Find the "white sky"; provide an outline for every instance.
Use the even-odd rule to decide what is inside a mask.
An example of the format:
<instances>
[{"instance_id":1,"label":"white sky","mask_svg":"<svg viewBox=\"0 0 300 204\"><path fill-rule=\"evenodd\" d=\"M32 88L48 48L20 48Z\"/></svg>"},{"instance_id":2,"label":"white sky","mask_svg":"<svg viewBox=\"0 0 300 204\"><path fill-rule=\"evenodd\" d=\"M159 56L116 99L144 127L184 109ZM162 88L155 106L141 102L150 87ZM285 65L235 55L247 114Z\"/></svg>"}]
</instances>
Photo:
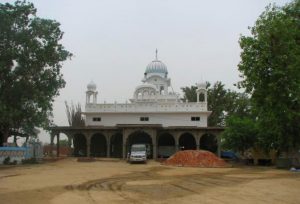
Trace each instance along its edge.
<instances>
[{"instance_id":1,"label":"white sky","mask_svg":"<svg viewBox=\"0 0 300 204\"><path fill-rule=\"evenodd\" d=\"M66 86L54 103L54 120L57 125L68 125L65 110L64 101L85 104L85 97L86 85L92 80L98 85L98 102L123 102L127 99L131 98L135 87L140 84L147 64L155 58L155 49L158 48L158 58L167 65L174 91L181 92L180 87L189 86L203 80L212 82L221 81L226 84L227 88L233 88L233 84L240 80L237 65L240 60L240 50L238 42L240 34L249 35L248 26L253 26L255 21L269 3L275 3L280 6L291 1L285 0L169 0L89 0L84 1L56 0L47 1L43 0L33 0L39 17L54 19L61 23L61 28L65 33L62 44L75 55L71 61L65 62L62 71L66 82ZM42 141L49 142L49 136L44 133L39 136ZM2 4L8 1L0 0Z\"/></svg>"}]
</instances>

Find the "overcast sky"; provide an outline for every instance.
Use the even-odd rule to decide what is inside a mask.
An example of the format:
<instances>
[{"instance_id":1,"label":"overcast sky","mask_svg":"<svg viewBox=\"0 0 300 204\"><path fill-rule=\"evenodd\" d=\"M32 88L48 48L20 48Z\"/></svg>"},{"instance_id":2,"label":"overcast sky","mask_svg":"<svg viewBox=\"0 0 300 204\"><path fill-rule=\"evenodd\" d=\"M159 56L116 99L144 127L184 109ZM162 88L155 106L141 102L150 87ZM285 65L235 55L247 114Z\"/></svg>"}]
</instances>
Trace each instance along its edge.
<instances>
[{"instance_id":1,"label":"overcast sky","mask_svg":"<svg viewBox=\"0 0 300 204\"><path fill-rule=\"evenodd\" d=\"M158 48L158 58L166 64L174 91L181 93L180 87L193 85L197 82L203 80L212 82L221 81L226 84L226 88L234 88L233 84L240 80L237 66L240 60L240 50L238 42L240 35L249 35L248 26L253 26L255 21L269 3L284 5L289 0L169 0L88 0L84 1L56 0L47 1L39 0L32 1L37 9L37 16L44 18L54 19L61 23L61 29L65 32L62 44L75 55L71 60L65 62L62 70L66 83L66 87L60 91L60 95L54 102L54 120L57 125L68 125L65 110L64 101L79 103L84 107L86 86L91 80L95 81L99 93L97 102L123 102L132 97L135 87L140 84L146 67L155 57L155 49ZM39 139L49 142L49 137L43 133ZM8 1L0 0L2 4Z\"/></svg>"}]
</instances>

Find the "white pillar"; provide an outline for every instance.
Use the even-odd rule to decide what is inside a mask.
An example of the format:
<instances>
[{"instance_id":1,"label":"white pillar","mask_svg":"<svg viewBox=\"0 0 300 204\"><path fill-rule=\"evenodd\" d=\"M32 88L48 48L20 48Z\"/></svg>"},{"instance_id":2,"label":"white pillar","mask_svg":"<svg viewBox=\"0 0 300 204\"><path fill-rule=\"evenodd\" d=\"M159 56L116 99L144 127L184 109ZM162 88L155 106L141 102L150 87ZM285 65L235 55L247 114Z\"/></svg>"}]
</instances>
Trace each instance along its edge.
<instances>
[{"instance_id":1,"label":"white pillar","mask_svg":"<svg viewBox=\"0 0 300 204\"><path fill-rule=\"evenodd\" d=\"M153 159L156 160L157 158L157 131L155 130L153 130L152 134L152 138L153 152Z\"/></svg>"},{"instance_id":2,"label":"white pillar","mask_svg":"<svg viewBox=\"0 0 300 204\"><path fill-rule=\"evenodd\" d=\"M126 147L128 135L129 135L126 130L123 130L123 159L126 159L127 157L127 147Z\"/></svg>"},{"instance_id":3,"label":"white pillar","mask_svg":"<svg viewBox=\"0 0 300 204\"><path fill-rule=\"evenodd\" d=\"M50 145L51 151L50 152L50 156L53 157L54 142L55 133L51 132L50 139Z\"/></svg>"},{"instance_id":4,"label":"white pillar","mask_svg":"<svg viewBox=\"0 0 300 204\"><path fill-rule=\"evenodd\" d=\"M97 102L97 92L94 92L93 95L93 104L96 104Z\"/></svg>"},{"instance_id":5,"label":"white pillar","mask_svg":"<svg viewBox=\"0 0 300 204\"><path fill-rule=\"evenodd\" d=\"M86 142L86 146L87 144L86 151L87 149L86 156L89 157L90 157L90 152L91 140L92 134L90 133L85 133L84 136L85 134Z\"/></svg>"},{"instance_id":6,"label":"white pillar","mask_svg":"<svg viewBox=\"0 0 300 204\"><path fill-rule=\"evenodd\" d=\"M175 145L175 150L177 153L180 149L179 146L179 142L180 132L176 132L174 133Z\"/></svg>"},{"instance_id":7,"label":"white pillar","mask_svg":"<svg viewBox=\"0 0 300 204\"><path fill-rule=\"evenodd\" d=\"M200 150L200 140L198 140L198 137L194 137L196 141L196 149L199 150Z\"/></svg>"},{"instance_id":8,"label":"white pillar","mask_svg":"<svg viewBox=\"0 0 300 204\"><path fill-rule=\"evenodd\" d=\"M90 94L86 93L86 104L90 103L89 102L89 95Z\"/></svg>"},{"instance_id":9,"label":"white pillar","mask_svg":"<svg viewBox=\"0 0 300 204\"><path fill-rule=\"evenodd\" d=\"M110 157L111 149L111 137L112 135L109 131L109 134L108 132L106 136L107 148L107 155L105 155L109 158Z\"/></svg>"}]
</instances>

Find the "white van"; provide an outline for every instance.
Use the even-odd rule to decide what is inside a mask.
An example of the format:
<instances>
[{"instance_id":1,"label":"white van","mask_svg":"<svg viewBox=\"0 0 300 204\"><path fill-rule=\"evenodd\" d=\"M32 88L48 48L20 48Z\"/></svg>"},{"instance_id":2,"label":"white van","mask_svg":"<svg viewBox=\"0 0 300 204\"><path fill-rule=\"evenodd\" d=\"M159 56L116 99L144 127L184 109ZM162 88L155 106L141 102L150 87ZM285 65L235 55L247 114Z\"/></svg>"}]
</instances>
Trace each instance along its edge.
<instances>
[{"instance_id":1,"label":"white van","mask_svg":"<svg viewBox=\"0 0 300 204\"><path fill-rule=\"evenodd\" d=\"M133 144L131 147L129 155L129 161L130 163L137 162L142 162L146 163L147 161L147 148L145 144Z\"/></svg>"}]
</instances>

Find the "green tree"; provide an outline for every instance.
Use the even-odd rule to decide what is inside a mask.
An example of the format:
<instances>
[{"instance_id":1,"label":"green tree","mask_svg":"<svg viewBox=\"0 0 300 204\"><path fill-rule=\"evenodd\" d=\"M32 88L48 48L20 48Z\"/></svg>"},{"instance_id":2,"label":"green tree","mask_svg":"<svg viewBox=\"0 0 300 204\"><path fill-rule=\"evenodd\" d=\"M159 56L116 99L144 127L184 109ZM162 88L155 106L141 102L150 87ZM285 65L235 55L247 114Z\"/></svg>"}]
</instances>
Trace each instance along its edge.
<instances>
[{"instance_id":1,"label":"green tree","mask_svg":"<svg viewBox=\"0 0 300 204\"><path fill-rule=\"evenodd\" d=\"M3 137L1 142L6 142L8 137L15 132L23 134L33 135L35 127L41 127L46 128L51 121L52 103L55 97L59 95L59 90L65 86L65 81L63 80L61 72L62 62L71 57L71 53L66 50L59 42L63 36L63 32L59 29L60 24L53 20L43 19L36 16L36 10L33 4L25 1L17 1L13 4L6 3L0 5L0 103L0 135Z\"/></svg>"},{"instance_id":2,"label":"green tree","mask_svg":"<svg viewBox=\"0 0 300 204\"><path fill-rule=\"evenodd\" d=\"M208 126L224 126L226 117L235 114L242 116L249 113L250 109L250 104L248 94L240 93L227 89L225 89L225 85L221 82L218 81L212 85L208 82L207 83L208 106L208 110L212 111L212 112L208 119ZM187 100L192 102L196 102L197 98L196 92L197 86L192 86L190 87L183 87L182 90L184 94L183 100Z\"/></svg>"},{"instance_id":3,"label":"green tree","mask_svg":"<svg viewBox=\"0 0 300 204\"><path fill-rule=\"evenodd\" d=\"M255 146L257 144L257 140L258 132L257 124L254 119L247 117L242 117L235 115L231 115L233 116L229 116L226 120L226 126L227 126L225 130L222 134L223 144L222 144L225 149L232 150L237 152L241 152L242 154L248 149Z\"/></svg>"},{"instance_id":4,"label":"green tree","mask_svg":"<svg viewBox=\"0 0 300 204\"><path fill-rule=\"evenodd\" d=\"M197 86L193 86L189 87L182 87L181 90L183 91L184 95L182 99L184 101L195 102L197 101L197 93L196 95Z\"/></svg>"},{"instance_id":5,"label":"green tree","mask_svg":"<svg viewBox=\"0 0 300 204\"><path fill-rule=\"evenodd\" d=\"M253 118L251 102L249 97L248 94L244 93L237 92L235 91L227 90L226 99L227 97L227 102L225 107L227 115L228 116L233 116L242 118L245 117Z\"/></svg>"},{"instance_id":6,"label":"green tree","mask_svg":"<svg viewBox=\"0 0 300 204\"><path fill-rule=\"evenodd\" d=\"M62 147L68 147L69 143L68 139L62 139L60 140L59 141L59 145Z\"/></svg>"},{"instance_id":7,"label":"green tree","mask_svg":"<svg viewBox=\"0 0 300 204\"><path fill-rule=\"evenodd\" d=\"M222 134L222 145L224 149L231 150L244 154L246 150L257 145L258 135L258 131L256 119L252 112L250 101L248 94L229 91L226 96L231 99L231 102L227 108L228 114L224 121L226 125L225 130Z\"/></svg>"},{"instance_id":8,"label":"green tree","mask_svg":"<svg viewBox=\"0 0 300 204\"><path fill-rule=\"evenodd\" d=\"M252 107L257 119L259 126L259 143L265 150L276 149L287 152L299 147L300 143L300 45L300 0L295 0L281 8L274 5L268 6L258 19L255 24L251 29L251 36L241 36L240 41L240 45L242 50L241 57L241 61L239 65L239 70L242 74L243 79L238 86L245 88L245 91L251 95Z\"/></svg>"},{"instance_id":9,"label":"green tree","mask_svg":"<svg viewBox=\"0 0 300 204\"><path fill-rule=\"evenodd\" d=\"M208 110L211 110L212 112L208 119L208 126L220 126L222 121L224 117L225 103L226 98L225 96L227 92L224 87L224 86L225 85L220 82L216 82L212 88L210 82L206 82L208 106ZM184 94L183 99L183 100L187 100L191 102L196 102L197 100L197 93L196 95L197 86L192 86L190 87L183 87L181 88Z\"/></svg>"},{"instance_id":10,"label":"green tree","mask_svg":"<svg viewBox=\"0 0 300 204\"><path fill-rule=\"evenodd\" d=\"M208 119L208 125L211 126L224 126L224 120L226 116L228 107L230 106L231 102L229 102L229 97L227 96L228 90L225 89L225 85L221 82L217 81L211 88L209 83L207 94L208 96L208 110L212 111L212 112Z\"/></svg>"}]
</instances>

